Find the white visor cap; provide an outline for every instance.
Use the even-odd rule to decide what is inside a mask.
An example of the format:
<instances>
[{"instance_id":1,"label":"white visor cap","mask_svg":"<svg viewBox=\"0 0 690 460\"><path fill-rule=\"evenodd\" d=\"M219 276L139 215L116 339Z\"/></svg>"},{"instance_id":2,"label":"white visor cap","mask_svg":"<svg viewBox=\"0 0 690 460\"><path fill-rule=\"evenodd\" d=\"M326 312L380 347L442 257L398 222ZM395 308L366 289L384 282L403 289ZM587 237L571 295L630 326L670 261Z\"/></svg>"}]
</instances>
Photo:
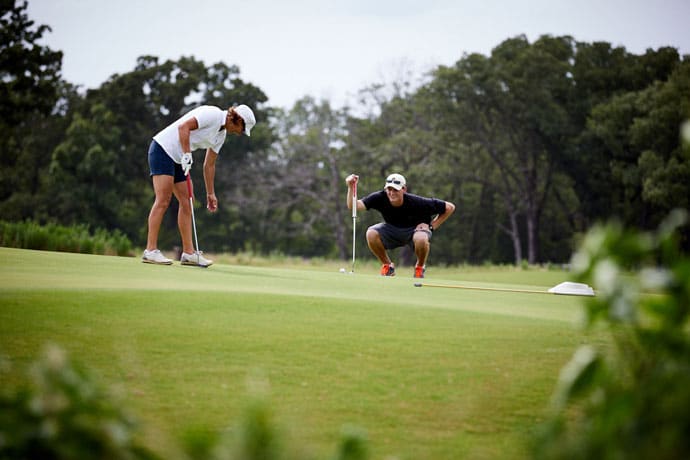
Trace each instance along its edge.
<instances>
[{"instance_id":1,"label":"white visor cap","mask_svg":"<svg viewBox=\"0 0 690 460\"><path fill-rule=\"evenodd\" d=\"M236 107L235 106L234 111L244 120L245 126L244 134L250 137L250 130L256 125L256 120L253 111L246 105L240 105Z\"/></svg>"}]
</instances>

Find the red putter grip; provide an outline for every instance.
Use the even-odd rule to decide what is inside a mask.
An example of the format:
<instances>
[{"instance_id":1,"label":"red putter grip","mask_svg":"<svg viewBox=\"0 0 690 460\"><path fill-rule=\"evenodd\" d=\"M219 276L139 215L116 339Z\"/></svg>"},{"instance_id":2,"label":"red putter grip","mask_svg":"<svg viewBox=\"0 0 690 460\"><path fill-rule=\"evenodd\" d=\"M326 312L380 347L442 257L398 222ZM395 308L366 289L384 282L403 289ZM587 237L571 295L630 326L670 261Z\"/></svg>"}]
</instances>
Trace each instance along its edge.
<instances>
[{"instance_id":1,"label":"red putter grip","mask_svg":"<svg viewBox=\"0 0 690 460\"><path fill-rule=\"evenodd\" d=\"M193 194L192 183L190 175L188 174L186 178L186 181L188 193L190 198L193 199Z\"/></svg>"}]
</instances>

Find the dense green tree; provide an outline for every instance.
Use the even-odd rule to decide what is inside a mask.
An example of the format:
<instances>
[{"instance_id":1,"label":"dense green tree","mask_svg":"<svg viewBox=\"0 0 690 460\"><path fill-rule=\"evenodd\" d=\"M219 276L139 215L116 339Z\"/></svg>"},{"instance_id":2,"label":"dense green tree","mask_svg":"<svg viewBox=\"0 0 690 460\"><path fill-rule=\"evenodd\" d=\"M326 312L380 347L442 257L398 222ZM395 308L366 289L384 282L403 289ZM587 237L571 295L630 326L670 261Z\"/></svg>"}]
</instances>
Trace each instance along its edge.
<instances>
[{"instance_id":1,"label":"dense green tree","mask_svg":"<svg viewBox=\"0 0 690 460\"><path fill-rule=\"evenodd\" d=\"M505 41L493 50L490 57L475 54L466 56L451 67L438 67L428 88L436 100L436 113L440 113L436 129L442 131L448 145L453 145L455 150L444 149L446 155L457 156L457 173L467 181L472 181L491 193L496 207L497 225L509 236L512 243L515 263L520 263L526 246L528 263L539 261L539 234L542 215L553 188L556 159L561 153L564 143L573 133L567 104L573 84L567 73L574 54L574 41L569 37L542 37L531 45L524 36Z\"/></svg>"},{"instance_id":2,"label":"dense green tree","mask_svg":"<svg viewBox=\"0 0 690 460\"><path fill-rule=\"evenodd\" d=\"M122 229L126 220L122 214L128 211L123 205L123 195L122 190L126 190L127 177L118 173L118 164L123 159L120 128L114 126L112 112L102 105L94 105L87 119L77 113L66 133L65 140L54 149L45 186L51 197L51 212L60 217L61 221L68 224L85 223L95 228ZM103 126L110 126L108 130L103 130Z\"/></svg>"},{"instance_id":3,"label":"dense green tree","mask_svg":"<svg viewBox=\"0 0 690 460\"><path fill-rule=\"evenodd\" d=\"M89 152L107 145L97 156L103 163L102 167L113 173L102 173L93 184L94 192L101 198L118 193L117 209L110 209L110 200L92 201L87 205L95 208L94 213L101 216L109 214L116 218L117 224L135 243L145 240L147 216L153 199L153 191L148 173L147 150L153 135L191 109L202 104L216 104L224 108L241 102L254 106L258 121L265 123L267 117L259 105L267 99L261 90L239 79L239 69L219 63L207 68L203 63L191 57L183 57L176 61L169 60L164 62L153 56L141 56L133 71L120 75L113 75L99 88L88 92L75 120L76 126L67 133L67 138L55 161L57 165L70 156L72 162L89 162ZM241 248L241 242L232 245L231 219L238 219L238 213L232 211L232 201L238 189L244 190L243 168L252 156L251 148L255 146L259 152L270 143L270 129L257 125L250 140L243 137L228 136L217 165L216 188L221 201L220 212L214 215L198 211L199 227L204 229L206 248L212 250ZM170 249L179 244L176 219L176 202L164 219L160 242L161 247ZM198 203L205 204L202 173L203 152L195 152L196 161L192 171ZM94 110L98 113L107 110L107 119L99 119L100 125L91 123L94 118ZM79 135L84 130L89 131L89 135ZM95 173L94 169L81 168ZM79 182L90 179L82 177Z\"/></svg>"},{"instance_id":4,"label":"dense green tree","mask_svg":"<svg viewBox=\"0 0 690 460\"><path fill-rule=\"evenodd\" d=\"M445 166L433 152L437 141L433 126L425 93L404 93L398 89L411 87L403 82L393 82L393 86L399 90L389 91L385 85L373 85L362 92L360 106L376 107L375 113L365 117L349 117L347 147L350 153L351 171L360 175L360 197L382 188L385 177L394 172L402 173L408 181L408 192L455 202L457 196L455 189L461 179ZM450 237L436 239L430 261L450 263L458 254L458 246L465 242L461 239L453 239L456 220L452 219L444 224L443 232ZM380 213L361 213L361 227L365 228L381 219ZM412 265L415 259L412 251L405 247L401 249L399 264Z\"/></svg>"},{"instance_id":5,"label":"dense green tree","mask_svg":"<svg viewBox=\"0 0 690 460\"><path fill-rule=\"evenodd\" d=\"M62 53L37 44L49 26L37 26L26 16L26 2L3 2L0 12L0 149L5 163L0 172L0 212L8 220L31 219L122 230L137 246L145 240L146 220L153 197L146 152L152 136L187 111L203 103L226 107L244 102L254 109L258 122L250 137L228 136L217 163L216 192L220 200L218 213L205 212L202 174L203 152L196 152L192 176L195 184L201 245L206 251L278 251L296 255L349 257L349 216L344 204L344 177L350 172L360 174L359 197L380 188L385 175L397 170L409 179L409 192L453 201L459 209L434 241L431 263L566 261L576 237L596 221L617 215L629 226L652 228L671 208L689 206L690 160L679 140L679 125L690 116L689 67L674 48L661 48L636 55L604 42L580 43L569 37L542 36L532 44L523 36L506 39L488 55L467 54L451 66L438 66L420 87L407 80L367 86L355 106L335 111L328 102L306 96L287 111L272 109L263 90L241 78L239 67L220 62L209 66L191 56L163 62L154 56L141 56L131 72L113 75L98 88L85 92L60 79ZM175 200L163 224L160 245L167 250L178 245ZM375 213L361 213L357 225L361 230L381 218ZM359 244L358 254L370 256L365 245ZM402 251L402 263L409 263L410 255Z\"/></svg>"},{"instance_id":6,"label":"dense green tree","mask_svg":"<svg viewBox=\"0 0 690 460\"><path fill-rule=\"evenodd\" d=\"M35 22L29 19L27 13L27 2L3 1L0 5L0 83L0 120L9 127L15 127L25 122L25 116L34 112L51 113L57 100L62 60L62 54L38 43L45 33L51 30L48 25L35 26Z\"/></svg>"},{"instance_id":7,"label":"dense green tree","mask_svg":"<svg viewBox=\"0 0 690 460\"><path fill-rule=\"evenodd\" d=\"M280 120L279 139L272 161L270 180L266 182L268 219L265 224L273 228L273 234L283 236L276 243L276 249L288 254L314 256L321 255L336 256L346 260L350 243L346 214L343 179L348 173L343 168L342 160L346 153L343 149L345 133L345 115L343 111L333 110L327 101L318 102L310 97L304 97L295 103L291 110Z\"/></svg>"},{"instance_id":8,"label":"dense green tree","mask_svg":"<svg viewBox=\"0 0 690 460\"><path fill-rule=\"evenodd\" d=\"M592 110L587 129L582 136L608 161L609 194L605 197L609 200L608 213L621 219L628 225L644 229L654 228L670 210L679 207L688 209L690 192L690 159L683 151L680 139L680 126L690 115L690 64L686 61L679 65L666 81L656 81L644 89L625 93L597 106Z\"/></svg>"},{"instance_id":9,"label":"dense green tree","mask_svg":"<svg viewBox=\"0 0 690 460\"><path fill-rule=\"evenodd\" d=\"M51 29L46 25L37 26L27 16L27 2L3 1L0 5L0 133L0 150L3 160L3 166L0 170L0 211L7 219L22 219L32 215L34 203L32 196L38 188L40 173L45 170L50 160L50 154L46 152L50 145L46 140L53 140L54 131L49 124L59 125L60 114L57 110L57 104L66 87L61 80L62 53L38 44L44 34Z\"/></svg>"},{"instance_id":10,"label":"dense green tree","mask_svg":"<svg viewBox=\"0 0 690 460\"><path fill-rule=\"evenodd\" d=\"M113 75L99 88L88 92L84 109L86 117L93 106L103 105L114 115L110 126L120 127L120 141L127 160L118 165L119 172L132 178L147 176L148 166L146 154L151 138L156 132L175 120L195 105L186 103L187 100L198 93L200 84L205 78L205 65L193 58L182 58L178 61L169 60L162 63L156 57L142 56L137 61L137 65L133 71L120 75Z\"/></svg>"},{"instance_id":11,"label":"dense green tree","mask_svg":"<svg viewBox=\"0 0 690 460\"><path fill-rule=\"evenodd\" d=\"M614 175L620 176L621 169L613 164L620 161L622 152L610 149L613 145L606 145L593 131L609 128L597 128L596 124L603 123L609 126L623 121L608 118L615 115L611 109L606 116L598 115L596 121L591 121L587 130L587 122L595 108L602 104L609 104L613 98L624 97L613 104L619 107L618 115L622 115L625 97L629 99L633 97L624 95L644 90L657 81L666 81L681 62L676 49L667 47L656 50L649 49L642 56L627 52L624 47L613 47L607 42L590 43L579 43L571 71L575 85L570 106L575 128L581 134L569 144L564 156L560 158L561 166L574 180L574 186L581 203L581 214L584 218L584 226L590 226L594 221L605 220L614 214L622 218L630 208L625 188L620 179L614 179ZM645 213L638 209L633 213ZM628 160L635 163L634 157Z\"/></svg>"},{"instance_id":12,"label":"dense green tree","mask_svg":"<svg viewBox=\"0 0 690 460\"><path fill-rule=\"evenodd\" d=\"M614 96L651 87L656 79L665 78L678 66L678 54L673 48L664 48L637 56L605 43L588 44L575 42L572 38L543 36L531 45L523 36L507 40L493 50L490 57L476 54L463 57L455 66L436 68L431 83L421 90L430 92L436 121L437 153L451 160L457 174L479 186L483 202L491 204L496 223L511 238L515 262L522 260L525 247L528 262L562 259L572 245L572 236L617 207L629 207L629 198L610 189L611 185L627 177L611 160L612 153L595 134L585 132L586 123L594 107L607 102ZM656 156L647 153L644 160L649 175L658 175ZM662 116L662 109L652 118L677 130L678 120ZM664 130L661 139L670 139L677 145L677 134ZM627 149L626 153L633 163L643 153ZM648 190L658 192L657 180L648 179ZM633 116L650 113L651 107L641 107ZM608 124L620 122L603 116L599 120ZM669 210L662 207L656 210L662 213ZM482 244L486 247L492 246L484 239ZM672 150L662 147L667 156ZM486 213L488 208L482 205L481 212Z\"/></svg>"},{"instance_id":13,"label":"dense green tree","mask_svg":"<svg viewBox=\"0 0 690 460\"><path fill-rule=\"evenodd\" d=\"M60 199L52 211L60 222L71 224L78 218L92 226L104 225L123 230L135 243L145 238L147 213L154 198L148 174L147 148L154 133L185 110L185 99L204 77L204 66L193 59L182 58L179 64L170 60L160 65L156 57L144 56L138 59L135 70L122 75L113 75L100 88L88 91L81 104L76 104L71 112L73 119L63 142L55 147L51 167L51 175L46 182L45 191L53 200ZM72 194L60 186L61 181L70 184ZM169 219L168 226L175 228L174 219ZM81 206L84 211L79 213L76 206Z\"/></svg>"}]
</instances>

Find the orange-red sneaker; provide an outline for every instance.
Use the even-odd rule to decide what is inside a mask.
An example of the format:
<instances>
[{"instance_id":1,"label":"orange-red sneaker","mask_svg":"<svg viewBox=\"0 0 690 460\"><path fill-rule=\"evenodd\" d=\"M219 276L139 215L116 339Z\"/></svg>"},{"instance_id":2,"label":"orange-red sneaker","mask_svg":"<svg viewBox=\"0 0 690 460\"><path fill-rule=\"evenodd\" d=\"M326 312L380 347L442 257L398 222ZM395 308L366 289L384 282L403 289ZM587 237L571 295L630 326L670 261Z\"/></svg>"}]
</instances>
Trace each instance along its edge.
<instances>
[{"instance_id":1,"label":"orange-red sneaker","mask_svg":"<svg viewBox=\"0 0 690 460\"><path fill-rule=\"evenodd\" d=\"M395 276L395 269L393 264L392 263L390 264L383 264L381 270L381 276Z\"/></svg>"},{"instance_id":2,"label":"orange-red sneaker","mask_svg":"<svg viewBox=\"0 0 690 460\"><path fill-rule=\"evenodd\" d=\"M420 266L416 265L415 267L414 278L424 278L425 270L425 266Z\"/></svg>"}]
</instances>

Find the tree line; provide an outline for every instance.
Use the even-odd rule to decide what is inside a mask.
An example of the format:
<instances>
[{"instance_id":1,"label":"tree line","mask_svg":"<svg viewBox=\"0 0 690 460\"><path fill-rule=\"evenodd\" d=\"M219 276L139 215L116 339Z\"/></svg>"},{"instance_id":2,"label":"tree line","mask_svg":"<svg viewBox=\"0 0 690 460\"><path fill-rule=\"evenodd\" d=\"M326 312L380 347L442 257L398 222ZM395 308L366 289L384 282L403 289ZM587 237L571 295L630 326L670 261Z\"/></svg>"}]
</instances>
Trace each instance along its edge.
<instances>
[{"instance_id":1,"label":"tree line","mask_svg":"<svg viewBox=\"0 0 690 460\"><path fill-rule=\"evenodd\" d=\"M164 61L155 56L140 56L131 72L111 75L100 87L85 91L61 78L62 53L40 44L50 25L36 25L27 15L25 2L4 2L0 14L0 149L4 161L0 173L0 216L9 221L28 220L122 231L138 247L145 243L147 215L153 200L146 153L152 135L187 111L203 103L223 107L244 102L255 110L258 122L250 138L229 136L218 159L216 181L219 213L196 212L201 247L208 252L250 252L347 259L350 255L352 225L346 208L344 179L351 171L360 175L360 196L379 189L390 172L405 174L410 192L455 202L458 210L435 237L431 263L566 263L581 235L596 222L616 218L623 224L643 230L655 228L672 209L690 207L690 148L681 141L680 126L690 118L690 63L671 46L634 54L605 42L583 43L569 36L543 36L532 42L520 35L499 43L489 55L463 54L454 65L434 67L421 83L374 84L360 91L356 107L333 108L330 103L307 95L287 109L272 107L264 90L242 78L239 66L222 62L209 65L190 56ZM179 244L174 206L168 213L161 232L160 248L167 251ZM358 222L358 256L369 257L363 236L365 227L379 220L377 213L361 213ZM198 201L204 203L201 167L192 168ZM681 235L687 249L689 235Z\"/></svg>"}]
</instances>

